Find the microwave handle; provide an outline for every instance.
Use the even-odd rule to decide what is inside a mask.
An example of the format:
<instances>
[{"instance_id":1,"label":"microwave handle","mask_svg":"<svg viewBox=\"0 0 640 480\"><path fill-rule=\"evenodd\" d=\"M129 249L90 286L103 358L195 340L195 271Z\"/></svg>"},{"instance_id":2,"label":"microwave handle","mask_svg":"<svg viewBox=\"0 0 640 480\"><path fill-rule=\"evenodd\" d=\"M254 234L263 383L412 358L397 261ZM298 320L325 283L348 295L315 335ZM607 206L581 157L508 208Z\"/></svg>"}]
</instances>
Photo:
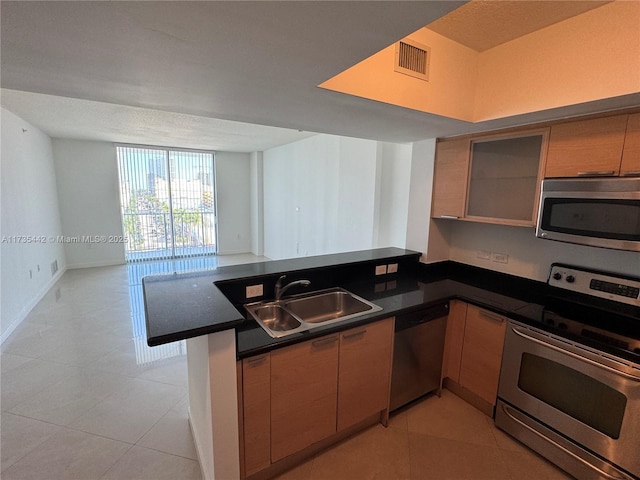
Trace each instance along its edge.
<instances>
[{"instance_id":1,"label":"microwave handle","mask_svg":"<svg viewBox=\"0 0 640 480\"><path fill-rule=\"evenodd\" d=\"M581 171L583 172L578 172L577 176L611 176L615 174L615 171Z\"/></svg>"}]
</instances>

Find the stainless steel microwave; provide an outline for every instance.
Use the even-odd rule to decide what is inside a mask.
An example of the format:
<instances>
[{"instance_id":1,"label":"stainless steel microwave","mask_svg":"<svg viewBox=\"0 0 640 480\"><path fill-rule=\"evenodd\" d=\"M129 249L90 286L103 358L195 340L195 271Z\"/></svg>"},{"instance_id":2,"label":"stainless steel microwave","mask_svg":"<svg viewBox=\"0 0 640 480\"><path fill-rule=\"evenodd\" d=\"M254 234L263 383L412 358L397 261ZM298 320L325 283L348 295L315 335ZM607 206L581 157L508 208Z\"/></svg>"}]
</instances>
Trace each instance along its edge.
<instances>
[{"instance_id":1,"label":"stainless steel microwave","mask_svg":"<svg viewBox=\"0 0 640 480\"><path fill-rule=\"evenodd\" d=\"M591 246L631 251L640 251L640 178L577 178L575 179L547 179L542 182L540 202L536 232L536 236L541 238Z\"/></svg>"}]
</instances>

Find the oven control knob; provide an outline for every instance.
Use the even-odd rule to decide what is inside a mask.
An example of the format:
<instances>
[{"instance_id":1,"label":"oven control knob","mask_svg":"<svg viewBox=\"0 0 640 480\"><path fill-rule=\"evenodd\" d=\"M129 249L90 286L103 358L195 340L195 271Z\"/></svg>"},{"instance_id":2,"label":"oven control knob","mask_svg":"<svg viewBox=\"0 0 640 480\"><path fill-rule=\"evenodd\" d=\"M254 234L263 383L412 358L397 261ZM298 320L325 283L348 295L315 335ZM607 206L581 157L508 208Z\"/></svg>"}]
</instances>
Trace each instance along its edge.
<instances>
[{"instance_id":1,"label":"oven control knob","mask_svg":"<svg viewBox=\"0 0 640 480\"><path fill-rule=\"evenodd\" d=\"M567 324L566 324L562 322L561 322L559 323L558 324L558 328L561 330L567 330L568 328Z\"/></svg>"},{"instance_id":2,"label":"oven control knob","mask_svg":"<svg viewBox=\"0 0 640 480\"><path fill-rule=\"evenodd\" d=\"M552 326L556 323L555 322L554 320L549 318L550 319L546 319L545 322L547 325Z\"/></svg>"},{"instance_id":3,"label":"oven control knob","mask_svg":"<svg viewBox=\"0 0 640 480\"><path fill-rule=\"evenodd\" d=\"M556 272L553 274L553 278L556 280L561 280L562 278L562 274L560 272Z\"/></svg>"},{"instance_id":4,"label":"oven control knob","mask_svg":"<svg viewBox=\"0 0 640 480\"><path fill-rule=\"evenodd\" d=\"M575 281L575 277L573 275L569 275L566 277L566 281L569 283L573 283Z\"/></svg>"}]
</instances>

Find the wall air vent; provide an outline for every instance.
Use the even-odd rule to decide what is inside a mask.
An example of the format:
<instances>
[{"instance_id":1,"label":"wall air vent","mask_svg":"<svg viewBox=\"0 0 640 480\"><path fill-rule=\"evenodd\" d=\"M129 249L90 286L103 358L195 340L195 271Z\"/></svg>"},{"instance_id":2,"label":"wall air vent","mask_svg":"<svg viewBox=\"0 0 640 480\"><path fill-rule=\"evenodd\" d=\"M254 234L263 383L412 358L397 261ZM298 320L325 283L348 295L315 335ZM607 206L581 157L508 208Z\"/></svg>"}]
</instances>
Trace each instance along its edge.
<instances>
[{"instance_id":1,"label":"wall air vent","mask_svg":"<svg viewBox=\"0 0 640 480\"><path fill-rule=\"evenodd\" d=\"M411 40L405 39L396 43L395 48L395 56L394 71L404 74L409 75L428 82L429 70L429 65L431 54L431 48Z\"/></svg>"}]
</instances>

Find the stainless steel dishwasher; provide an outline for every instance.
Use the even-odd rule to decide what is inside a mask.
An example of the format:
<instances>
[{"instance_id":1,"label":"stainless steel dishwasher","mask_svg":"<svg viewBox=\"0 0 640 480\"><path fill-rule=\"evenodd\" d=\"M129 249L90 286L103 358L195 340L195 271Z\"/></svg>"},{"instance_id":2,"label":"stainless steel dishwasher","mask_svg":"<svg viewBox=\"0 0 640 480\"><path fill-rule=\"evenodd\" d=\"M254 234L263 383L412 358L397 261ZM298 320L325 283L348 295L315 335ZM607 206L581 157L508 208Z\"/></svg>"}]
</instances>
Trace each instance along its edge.
<instances>
[{"instance_id":1,"label":"stainless steel dishwasher","mask_svg":"<svg viewBox=\"0 0 640 480\"><path fill-rule=\"evenodd\" d=\"M440 385L447 317L449 310L449 303L447 302L396 316L391 389L390 410L394 410L430 392L439 391Z\"/></svg>"}]
</instances>

